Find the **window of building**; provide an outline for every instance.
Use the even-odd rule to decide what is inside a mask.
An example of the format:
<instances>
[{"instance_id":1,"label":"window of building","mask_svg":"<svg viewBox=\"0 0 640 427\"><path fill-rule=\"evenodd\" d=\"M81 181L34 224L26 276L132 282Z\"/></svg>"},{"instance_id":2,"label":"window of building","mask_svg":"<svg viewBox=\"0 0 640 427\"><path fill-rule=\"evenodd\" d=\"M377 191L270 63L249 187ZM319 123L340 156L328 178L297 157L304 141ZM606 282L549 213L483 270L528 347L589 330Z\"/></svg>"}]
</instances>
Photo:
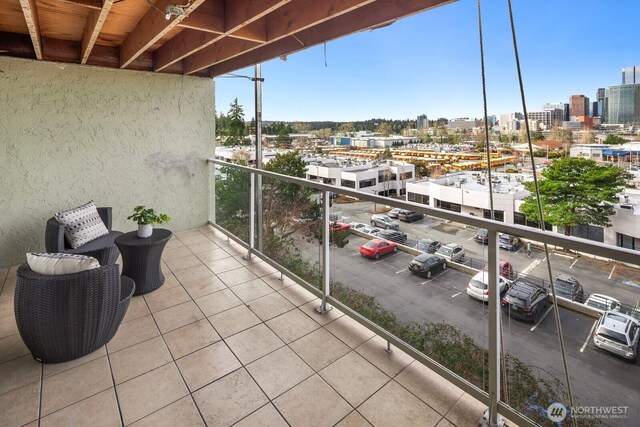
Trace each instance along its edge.
<instances>
[{"instance_id":1,"label":"window of building","mask_svg":"<svg viewBox=\"0 0 640 427\"><path fill-rule=\"evenodd\" d=\"M635 238L632 236L625 235L620 233L616 233L617 246L629 249L635 250L636 248Z\"/></svg>"},{"instance_id":2,"label":"window of building","mask_svg":"<svg viewBox=\"0 0 640 427\"><path fill-rule=\"evenodd\" d=\"M359 181L359 188L364 188L371 187L376 185L376 180L375 178L371 178L373 179L363 180Z\"/></svg>"},{"instance_id":3,"label":"window of building","mask_svg":"<svg viewBox=\"0 0 640 427\"><path fill-rule=\"evenodd\" d=\"M494 210L494 219L498 221L504 222L504 211L496 210ZM491 218L491 211L488 209L483 209L483 216L486 220Z\"/></svg>"},{"instance_id":4,"label":"window of building","mask_svg":"<svg viewBox=\"0 0 640 427\"><path fill-rule=\"evenodd\" d=\"M341 186L349 188L355 189L355 181L341 179Z\"/></svg>"},{"instance_id":5,"label":"window of building","mask_svg":"<svg viewBox=\"0 0 640 427\"><path fill-rule=\"evenodd\" d=\"M429 205L429 195L424 195L416 193L407 192L407 200L413 202Z\"/></svg>"},{"instance_id":6,"label":"window of building","mask_svg":"<svg viewBox=\"0 0 640 427\"><path fill-rule=\"evenodd\" d=\"M334 184L334 180L330 178L323 178L323 183L326 184Z\"/></svg>"},{"instance_id":7,"label":"window of building","mask_svg":"<svg viewBox=\"0 0 640 427\"><path fill-rule=\"evenodd\" d=\"M461 205L459 204L452 203L443 201L436 199L435 198L436 207L446 210L447 210L460 213L461 211Z\"/></svg>"},{"instance_id":8,"label":"window of building","mask_svg":"<svg viewBox=\"0 0 640 427\"><path fill-rule=\"evenodd\" d=\"M318 177L313 175L309 175L309 178L308 179L312 181L316 181Z\"/></svg>"},{"instance_id":9,"label":"window of building","mask_svg":"<svg viewBox=\"0 0 640 427\"><path fill-rule=\"evenodd\" d=\"M570 229L570 235L574 237L578 237L600 242L604 242L604 229L603 227L588 225L579 225L577 226L572 226ZM561 226L558 226L558 232L565 235L565 227Z\"/></svg>"},{"instance_id":10,"label":"window of building","mask_svg":"<svg viewBox=\"0 0 640 427\"><path fill-rule=\"evenodd\" d=\"M380 172L378 176L378 181L380 182L395 181L396 179L396 175L395 173L389 174L385 174L384 172Z\"/></svg>"},{"instance_id":11,"label":"window of building","mask_svg":"<svg viewBox=\"0 0 640 427\"><path fill-rule=\"evenodd\" d=\"M400 179L402 180L411 179L413 176L413 172L405 172L400 174Z\"/></svg>"},{"instance_id":12,"label":"window of building","mask_svg":"<svg viewBox=\"0 0 640 427\"><path fill-rule=\"evenodd\" d=\"M527 225L526 216L525 214L518 212L514 212L514 224L521 225Z\"/></svg>"}]
</instances>

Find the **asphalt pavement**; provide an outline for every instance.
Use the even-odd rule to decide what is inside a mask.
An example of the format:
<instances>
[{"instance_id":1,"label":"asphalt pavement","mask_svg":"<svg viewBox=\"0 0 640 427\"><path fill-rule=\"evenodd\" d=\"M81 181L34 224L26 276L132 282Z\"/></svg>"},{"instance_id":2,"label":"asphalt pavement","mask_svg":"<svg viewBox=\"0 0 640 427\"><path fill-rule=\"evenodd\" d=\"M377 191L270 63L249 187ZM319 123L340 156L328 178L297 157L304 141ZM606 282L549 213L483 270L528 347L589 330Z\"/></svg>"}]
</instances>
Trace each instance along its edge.
<instances>
[{"instance_id":1,"label":"asphalt pavement","mask_svg":"<svg viewBox=\"0 0 640 427\"><path fill-rule=\"evenodd\" d=\"M473 338L476 344L487 347L487 305L466 295L466 286L472 276L450 268L430 279L419 277L409 272L407 267L413 256L404 252L388 255L376 261L361 257L357 249L367 240L351 234L347 246L341 249L331 248L331 275L333 279L373 296L402 321L425 322L443 322L454 325ZM637 382L640 366L596 349L591 341L595 319L560 308L560 316L574 396L581 405L600 406L628 406L628 419L604 420L608 425L629 425L629 421L640 418L640 409L636 404L640 388ZM552 376L562 380L564 376L554 313L550 306L537 324L520 322L503 314L504 349L529 365L535 374L544 377ZM552 274L566 273L578 279L587 293L597 292L609 295L633 306L640 298L638 271L618 264L580 256L551 253ZM452 242L460 244L466 249L466 258L473 258L478 265L487 258L486 247L472 240L476 230L428 217L421 221L409 224L401 222L400 230L408 234L410 244L421 238L428 238L447 243ZM512 252L501 250L501 258L509 260L516 270L541 279L548 278L547 266L543 251L535 248L530 259L523 250ZM349 204L334 204L332 211L340 213L344 222L368 222L374 205L365 201ZM311 245L303 249L311 261L318 261L317 246Z\"/></svg>"}]
</instances>

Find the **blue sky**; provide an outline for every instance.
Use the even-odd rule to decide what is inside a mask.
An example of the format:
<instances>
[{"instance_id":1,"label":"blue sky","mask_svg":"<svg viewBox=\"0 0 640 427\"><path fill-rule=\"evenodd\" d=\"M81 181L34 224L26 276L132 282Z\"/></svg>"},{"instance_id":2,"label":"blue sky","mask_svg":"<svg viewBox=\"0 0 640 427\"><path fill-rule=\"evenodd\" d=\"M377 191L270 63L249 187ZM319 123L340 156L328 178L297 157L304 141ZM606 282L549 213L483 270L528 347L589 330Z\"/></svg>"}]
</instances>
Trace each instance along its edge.
<instances>
[{"instance_id":1,"label":"blue sky","mask_svg":"<svg viewBox=\"0 0 640 427\"><path fill-rule=\"evenodd\" d=\"M290 121L352 121L373 118L411 119L424 112L429 118L482 117L482 98L476 0L462 0L401 20L388 27L347 36L327 43L327 68L324 63L323 45L290 55L286 62L276 59L263 64L263 119ZM597 88L621 83L621 67L640 64L640 27L638 23L640 0L512 0L528 109L537 112L545 102L567 102L571 94L584 94L593 100ZM522 110L517 79L506 0L484 0L482 6L489 115ZM216 78L216 110L226 112L231 101L236 97L244 105L247 121L254 115L253 83L244 79ZM237 74L254 75L252 68L237 70Z\"/></svg>"}]
</instances>

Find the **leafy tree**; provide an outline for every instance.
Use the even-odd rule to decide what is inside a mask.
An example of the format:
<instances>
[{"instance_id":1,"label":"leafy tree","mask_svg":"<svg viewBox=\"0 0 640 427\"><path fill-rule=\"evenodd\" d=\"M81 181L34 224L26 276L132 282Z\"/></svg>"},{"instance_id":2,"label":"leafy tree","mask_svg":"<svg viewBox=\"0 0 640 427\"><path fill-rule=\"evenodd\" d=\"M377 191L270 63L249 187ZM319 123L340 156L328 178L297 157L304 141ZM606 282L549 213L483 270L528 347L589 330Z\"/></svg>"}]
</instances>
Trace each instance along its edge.
<instances>
[{"instance_id":1,"label":"leafy tree","mask_svg":"<svg viewBox=\"0 0 640 427\"><path fill-rule=\"evenodd\" d=\"M276 138L276 143L279 148L290 148L291 146L292 139L287 131L287 127L283 127L279 132L277 137Z\"/></svg>"},{"instance_id":2,"label":"leafy tree","mask_svg":"<svg viewBox=\"0 0 640 427\"><path fill-rule=\"evenodd\" d=\"M580 133L579 139L580 143L585 144L590 144L595 143L595 132L593 131L584 131Z\"/></svg>"},{"instance_id":3,"label":"leafy tree","mask_svg":"<svg viewBox=\"0 0 640 427\"><path fill-rule=\"evenodd\" d=\"M351 135L351 134L356 132L356 128L352 122L345 122L347 123L343 123L338 127L338 131L347 135Z\"/></svg>"},{"instance_id":4,"label":"leafy tree","mask_svg":"<svg viewBox=\"0 0 640 427\"><path fill-rule=\"evenodd\" d=\"M386 121L382 121L379 125L376 131L382 135L383 136L389 136L392 130L392 127Z\"/></svg>"},{"instance_id":5,"label":"leafy tree","mask_svg":"<svg viewBox=\"0 0 640 427\"><path fill-rule=\"evenodd\" d=\"M238 99L236 97L230 105L230 109L228 113L226 131L226 139L224 144L225 146L248 145L249 143L249 139L245 137L245 130L246 126L244 118L244 112L242 106L238 103Z\"/></svg>"},{"instance_id":6,"label":"leafy tree","mask_svg":"<svg viewBox=\"0 0 640 427\"><path fill-rule=\"evenodd\" d=\"M551 131L550 139L558 141L569 144L572 142L573 135L572 131L568 129L564 129L559 126L554 126Z\"/></svg>"},{"instance_id":7,"label":"leafy tree","mask_svg":"<svg viewBox=\"0 0 640 427\"><path fill-rule=\"evenodd\" d=\"M390 148L389 147L385 147L384 151L381 153L380 157L385 160L388 159L392 159L393 157L393 155Z\"/></svg>"},{"instance_id":8,"label":"leafy tree","mask_svg":"<svg viewBox=\"0 0 640 427\"><path fill-rule=\"evenodd\" d=\"M605 144L616 145L627 143L628 141L624 138L618 135L614 134L608 134L604 141Z\"/></svg>"},{"instance_id":9,"label":"leafy tree","mask_svg":"<svg viewBox=\"0 0 640 427\"><path fill-rule=\"evenodd\" d=\"M612 165L600 166L594 161L590 159L569 157L555 161L541 173L544 179L539 181L539 187L544 221L553 225L565 227L565 234L570 236L570 227L589 224L606 227L610 225L609 217L615 213L612 204L618 201L617 195L626 185L626 181L632 177L628 172ZM525 198L520 208L529 221L539 222L534 186L533 182L524 182L525 187L533 194Z\"/></svg>"},{"instance_id":10,"label":"leafy tree","mask_svg":"<svg viewBox=\"0 0 640 427\"><path fill-rule=\"evenodd\" d=\"M541 141L545 139L545 138L542 132L538 131L537 132L533 132L531 136L532 137L532 141Z\"/></svg>"}]
</instances>

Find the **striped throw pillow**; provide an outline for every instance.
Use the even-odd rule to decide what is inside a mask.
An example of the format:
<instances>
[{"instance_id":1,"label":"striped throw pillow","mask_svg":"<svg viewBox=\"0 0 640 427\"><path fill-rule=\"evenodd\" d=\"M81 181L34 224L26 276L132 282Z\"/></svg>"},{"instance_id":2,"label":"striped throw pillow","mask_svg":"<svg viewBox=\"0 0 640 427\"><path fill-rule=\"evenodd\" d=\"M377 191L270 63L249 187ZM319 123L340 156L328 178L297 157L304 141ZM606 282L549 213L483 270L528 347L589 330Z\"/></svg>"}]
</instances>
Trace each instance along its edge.
<instances>
[{"instance_id":1,"label":"striped throw pillow","mask_svg":"<svg viewBox=\"0 0 640 427\"><path fill-rule=\"evenodd\" d=\"M95 258L87 256L63 253L27 253L27 263L34 272L45 275L57 275L70 274L88 270L100 267L99 262Z\"/></svg>"},{"instance_id":2,"label":"striped throw pillow","mask_svg":"<svg viewBox=\"0 0 640 427\"><path fill-rule=\"evenodd\" d=\"M92 201L73 209L55 214L56 220L65 225L65 236L73 249L77 248L97 238L108 234L109 232L98 213L94 202Z\"/></svg>"}]
</instances>

